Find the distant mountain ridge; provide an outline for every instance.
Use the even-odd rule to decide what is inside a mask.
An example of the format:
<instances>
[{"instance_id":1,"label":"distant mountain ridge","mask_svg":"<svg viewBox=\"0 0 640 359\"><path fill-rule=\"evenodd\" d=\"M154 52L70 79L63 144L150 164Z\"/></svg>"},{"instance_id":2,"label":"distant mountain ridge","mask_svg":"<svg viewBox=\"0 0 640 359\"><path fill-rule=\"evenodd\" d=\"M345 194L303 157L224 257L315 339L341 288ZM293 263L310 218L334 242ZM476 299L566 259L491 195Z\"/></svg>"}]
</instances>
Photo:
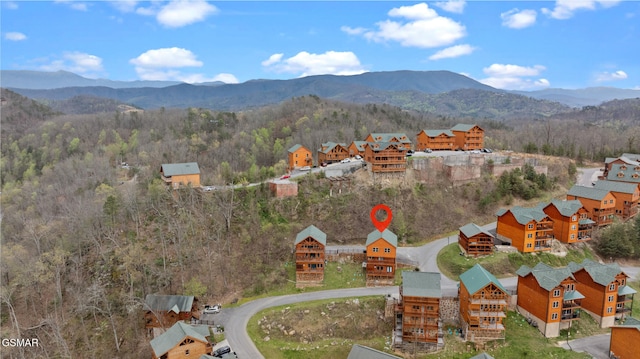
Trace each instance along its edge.
<instances>
[{"instance_id":1,"label":"distant mountain ridge","mask_svg":"<svg viewBox=\"0 0 640 359\"><path fill-rule=\"evenodd\" d=\"M165 87L182 83L178 81L119 81L104 79L91 79L66 71L46 72L40 71L18 70L0 70L0 86L4 88L13 88L36 89L42 90L69 87L81 87L102 86L116 88Z\"/></svg>"}]
</instances>

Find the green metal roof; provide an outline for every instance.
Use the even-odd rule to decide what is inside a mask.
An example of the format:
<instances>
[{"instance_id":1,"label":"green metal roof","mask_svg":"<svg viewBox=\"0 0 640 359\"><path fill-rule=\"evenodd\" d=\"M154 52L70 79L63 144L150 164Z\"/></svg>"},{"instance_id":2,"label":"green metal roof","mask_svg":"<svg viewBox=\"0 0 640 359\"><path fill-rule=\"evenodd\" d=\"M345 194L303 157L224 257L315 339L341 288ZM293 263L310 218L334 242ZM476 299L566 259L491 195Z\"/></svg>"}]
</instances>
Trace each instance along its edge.
<instances>
[{"instance_id":1,"label":"green metal roof","mask_svg":"<svg viewBox=\"0 0 640 359\"><path fill-rule=\"evenodd\" d=\"M456 124L455 126L451 128L451 131L462 131L466 132L470 130L477 125L473 124Z\"/></svg>"},{"instance_id":2,"label":"green metal roof","mask_svg":"<svg viewBox=\"0 0 640 359\"><path fill-rule=\"evenodd\" d=\"M441 273L433 272L402 271L402 290L403 296L437 298L441 298Z\"/></svg>"},{"instance_id":3,"label":"green metal roof","mask_svg":"<svg viewBox=\"0 0 640 359\"><path fill-rule=\"evenodd\" d=\"M582 203L578 200L564 200L552 199L549 204L543 205L542 208L546 207L550 204L554 206L558 210L562 216L566 217L570 217L578 213L579 210L583 207Z\"/></svg>"},{"instance_id":4,"label":"green metal roof","mask_svg":"<svg viewBox=\"0 0 640 359\"><path fill-rule=\"evenodd\" d=\"M359 151L364 151L364 145L368 143L365 141L353 141L353 143Z\"/></svg>"},{"instance_id":5,"label":"green metal roof","mask_svg":"<svg viewBox=\"0 0 640 359\"><path fill-rule=\"evenodd\" d=\"M161 169L165 177L170 177L176 175L200 174L198 163L194 162L190 162L188 163L162 164Z\"/></svg>"},{"instance_id":6,"label":"green metal roof","mask_svg":"<svg viewBox=\"0 0 640 359\"><path fill-rule=\"evenodd\" d=\"M388 242L390 244L395 247L397 247L397 235L387 229L386 229L382 232L381 232L377 230L372 231L368 236L367 238L366 245L367 246L381 238Z\"/></svg>"},{"instance_id":7,"label":"green metal roof","mask_svg":"<svg viewBox=\"0 0 640 359\"><path fill-rule=\"evenodd\" d=\"M354 344L347 358L348 359L403 359L397 356L382 352L375 349L364 346L358 344Z\"/></svg>"},{"instance_id":8,"label":"green metal roof","mask_svg":"<svg viewBox=\"0 0 640 359\"><path fill-rule=\"evenodd\" d=\"M494 237L492 234L487 231L483 230L482 228L477 225L473 223L469 223L459 228L460 232L462 232L465 236L469 238L481 233L485 234L489 236Z\"/></svg>"},{"instance_id":9,"label":"green metal roof","mask_svg":"<svg viewBox=\"0 0 640 359\"><path fill-rule=\"evenodd\" d=\"M443 134L449 137L455 137L455 136L450 130L444 129L442 130L424 130L425 134L429 137L436 137L442 134Z\"/></svg>"},{"instance_id":10,"label":"green metal roof","mask_svg":"<svg viewBox=\"0 0 640 359\"><path fill-rule=\"evenodd\" d=\"M568 191L568 195L591 199L600 201L604 199L611 191L591 187L587 187L575 185Z\"/></svg>"},{"instance_id":11,"label":"green metal roof","mask_svg":"<svg viewBox=\"0 0 640 359\"><path fill-rule=\"evenodd\" d=\"M371 135L375 142L398 142L406 144L410 144L411 142L408 137L405 133L372 133L369 135ZM405 138L405 140L401 140L401 138ZM394 138L397 141L393 141Z\"/></svg>"},{"instance_id":12,"label":"green metal roof","mask_svg":"<svg viewBox=\"0 0 640 359\"><path fill-rule=\"evenodd\" d=\"M322 143L321 147L318 151L326 154L327 153L328 153L334 148L337 146L341 146L346 152L347 150L347 145L343 143L337 143L333 142L329 141L331 142ZM324 151L323 149L324 147Z\"/></svg>"},{"instance_id":13,"label":"green metal roof","mask_svg":"<svg viewBox=\"0 0 640 359\"><path fill-rule=\"evenodd\" d=\"M637 329L640 330L640 320L637 319L632 317L626 317L626 318L623 323L615 326L616 327L632 327Z\"/></svg>"},{"instance_id":14,"label":"green metal roof","mask_svg":"<svg viewBox=\"0 0 640 359\"><path fill-rule=\"evenodd\" d=\"M512 213L515 218L517 222L523 225L528 223L532 221L538 222L548 217L539 207L523 207L515 206L509 209L499 209L496 213L497 216L503 216L508 210Z\"/></svg>"},{"instance_id":15,"label":"green metal roof","mask_svg":"<svg viewBox=\"0 0 640 359\"><path fill-rule=\"evenodd\" d=\"M520 276L524 277L532 273L540 287L544 288L545 290L549 291L560 285L562 281L568 278L574 279L572 272L568 267L556 268L551 267L541 262L539 262L533 269L525 265L521 266L516 273Z\"/></svg>"},{"instance_id":16,"label":"green metal roof","mask_svg":"<svg viewBox=\"0 0 640 359\"><path fill-rule=\"evenodd\" d=\"M637 292L637 291L630 287L626 285L622 286L619 286L618 291L618 295L620 296L625 295L636 294Z\"/></svg>"},{"instance_id":17,"label":"green metal roof","mask_svg":"<svg viewBox=\"0 0 640 359\"><path fill-rule=\"evenodd\" d=\"M305 146L304 148L304 146L300 144L297 144L288 149L288 152L292 153L296 151L301 148L307 149L306 148Z\"/></svg>"},{"instance_id":18,"label":"green metal roof","mask_svg":"<svg viewBox=\"0 0 640 359\"><path fill-rule=\"evenodd\" d=\"M567 301L580 299L584 299L586 297L580 293L580 292L576 290L571 290L573 291L565 291L563 296L563 300Z\"/></svg>"},{"instance_id":19,"label":"green metal roof","mask_svg":"<svg viewBox=\"0 0 640 359\"><path fill-rule=\"evenodd\" d=\"M607 180L614 181L630 182L635 183L640 183L640 169L638 165L624 164L611 164L611 167L607 175ZM622 166L626 166L626 169L622 169Z\"/></svg>"},{"instance_id":20,"label":"green metal roof","mask_svg":"<svg viewBox=\"0 0 640 359\"><path fill-rule=\"evenodd\" d=\"M171 349L180 344L185 338L189 337L202 342L208 343L207 337L209 334L208 326L194 326L186 324L182 322L177 322L163 334L151 340L150 344L156 357L160 357Z\"/></svg>"},{"instance_id":21,"label":"green metal roof","mask_svg":"<svg viewBox=\"0 0 640 359\"><path fill-rule=\"evenodd\" d=\"M296 239L294 245L299 243L305 239L309 237L313 238L321 244L326 245L326 234L322 231L313 225L311 225L306 228L297 234Z\"/></svg>"},{"instance_id":22,"label":"green metal roof","mask_svg":"<svg viewBox=\"0 0 640 359\"><path fill-rule=\"evenodd\" d=\"M479 264L477 264L465 272L460 275L460 280L468 290L469 294L473 295L481 289L492 283L502 290L503 292L507 293L506 289L502 285L498 279L492 274L485 269Z\"/></svg>"},{"instance_id":23,"label":"green metal roof","mask_svg":"<svg viewBox=\"0 0 640 359\"><path fill-rule=\"evenodd\" d=\"M471 359L495 359L495 358L488 354L484 352L470 358Z\"/></svg>"},{"instance_id":24,"label":"green metal roof","mask_svg":"<svg viewBox=\"0 0 640 359\"><path fill-rule=\"evenodd\" d=\"M384 150L388 148L389 147L393 146L399 149L400 150L409 150L409 147L408 147L404 144L400 142L375 142L373 143L367 143L368 146L371 147L374 152L376 152Z\"/></svg>"},{"instance_id":25,"label":"green metal roof","mask_svg":"<svg viewBox=\"0 0 640 359\"><path fill-rule=\"evenodd\" d=\"M606 190L613 192L632 194L636 193L638 190L638 184L634 183L623 182L619 182L607 180L600 180L595 183L595 188Z\"/></svg>"},{"instance_id":26,"label":"green metal roof","mask_svg":"<svg viewBox=\"0 0 640 359\"><path fill-rule=\"evenodd\" d=\"M593 281L601 285L607 286L616 280L616 276L623 272L617 263L601 264L585 258L582 263L578 264L570 262L568 266L573 274L582 269L583 269L589 274Z\"/></svg>"},{"instance_id":27,"label":"green metal roof","mask_svg":"<svg viewBox=\"0 0 640 359\"><path fill-rule=\"evenodd\" d=\"M587 219L581 219L577 222L581 225L591 224L595 224L596 222L590 219L586 218Z\"/></svg>"},{"instance_id":28,"label":"green metal roof","mask_svg":"<svg viewBox=\"0 0 640 359\"><path fill-rule=\"evenodd\" d=\"M175 313L184 312L191 312L194 300L194 296L170 295L160 295L148 294L145 299L145 309L149 310L158 311L178 311Z\"/></svg>"}]
</instances>

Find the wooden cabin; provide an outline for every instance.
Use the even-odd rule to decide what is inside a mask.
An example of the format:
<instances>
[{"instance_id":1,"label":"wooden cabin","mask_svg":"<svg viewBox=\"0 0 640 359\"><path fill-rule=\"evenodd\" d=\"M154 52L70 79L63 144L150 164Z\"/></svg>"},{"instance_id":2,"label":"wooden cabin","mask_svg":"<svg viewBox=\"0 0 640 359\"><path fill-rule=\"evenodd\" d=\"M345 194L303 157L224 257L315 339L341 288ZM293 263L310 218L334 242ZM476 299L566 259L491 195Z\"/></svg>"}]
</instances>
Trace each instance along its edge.
<instances>
[{"instance_id":1,"label":"wooden cabin","mask_svg":"<svg viewBox=\"0 0 640 359\"><path fill-rule=\"evenodd\" d=\"M501 209L496 212L497 220L496 234L499 240L508 242L520 252L527 253L551 250L551 243L554 238L553 233L553 220L540 209L535 207L530 208L515 206L510 209Z\"/></svg>"},{"instance_id":2,"label":"wooden cabin","mask_svg":"<svg viewBox=\"0 0 640 359\"><path fill-rule=\"evenodd\" d=\"M351 157L355 157L357 155L359 155L364 158L366 141L354 141L349 145L348 149L350 158Z\"/></svg>"},{"instance_id":3,"label":"wooden cabin","mask_svg":"<svg viewBox=\"0 0 640 359\"><path fill-rule=\"evenodd\" d=\"M428 149L436 151L437 150L455 150L455 135L449 130L422 130L416 137L416 150L423 151Z\"/></svg>"},{"instance_id":4,"label":"wooden cabin","mask_svg":"<svg viewBox=\"0 0 640 359\"><path fill-rule=\"evenodd\" d=\"M288 170L291 171L302 167L309 166L313 166L313 161L312 152L304 146L299 144L297 144L288 149Z\"/></svg>"},{"instance_id":5,"label":"wooden cabin","mask_svg":"<svg viewBox=\"0 0 640 359\"><path fill-rule=\"evenodd\" d=\"M351 349L346 359L402 359L402 358L391 354L385 353L375 349L357 344L354 344Z\"/></svg>"},{"instance_id":6,"label":"wooden cabin","mask_svg":"<svg viewBox=\"0 0 640 359\"><path fill-rule=\"evenodd\" d=\"M507 311L509 294L496 277L485 269L478 263L470 269L460 275L459 295L459 309L463 335L465 341L482 342L505 338L505 328L504 323Z\"/></svg>"},{"instance_id":7,"label":"wooden cabin","mask_svg":"<svg viewBox=\"0 0 640 359\"><path fill-rule=\"evenodd\" d=\"M640 154L627 153L623 153L620 157L609 157L605 158L604 165L603 178L607 178L609 172L613 164L624 164L634 166L640 166Z\"/></svg>"},{"instance_id":8,"label":"wooden cabin","mask_svg":"<svg viewBox=\"0 0 640 359\"><path fill-rule=\"evenodd\" d=\"M295 242L296 280L297 285L302 286L310 284L321 284L324 278L325 258L326 234L312 224L297 234Z\"/></svg>"},{"instance_id":9,"label":"wooden cabin","mask_svg":"<svg viewBox=\"0 0 640 359\"><path fill-rule=\"evenodd\" d=\"M444 345L442 329L442 324L440 320L440 301L442 297L440 281L441 281L441 273L406 271L402 271L402 284L399 289L400 293L400 298L395 310L396 320L394 335L394 347L401 348L425 347L438 348Z\"/></svg>"},{"instance_id":10,"label":"wooden cabin","mask_svg":"<svg viewBox=\"0 0 640 359\"><path fill-rule=\"evenodd\" d=\"M475 150L479 150L483 148L484 144L484 130L478 126L474 124L458 124L451 128L451 132L455 135L455 147L462 150L466 151Z\"/></svg>"},{"instance_id":11,"label":"wooden cabin","mask_svg":"<svg viewBox=\"0 0 640 359\"><path fill-rule=\"evenodd\" d=\"M553 199L548 203L543 203L539 206L553 221L553 237L561 242L569 244L576 243L580 243L591 240L591 233L595 222L588 218L589 213L579 200L559 200Z\"/></svg>"},{"instance_id":12,"label":"wooden cabin","mask_svg":"<svg viewBox=\"0 0 640 359\"><path fill-rule=\"evenodd\" d=\"M169 295L158 295L148 294L145 299L145 328L169 328L177 322L191 319L192 318L199 318L198 300L193 296Z\"/></svg>"},{"instance_id":13,"label":"wooden cabin","mask_svg":"<svg viewBox=\"0 0 640 359\"><path fill-rule=\"evenodd\" d=\"M548 338L553 337L558 337L561 329L566 329L570 327L572 321L579 320L581 304L585 297L577 288L577 281L568 267L554 268L540 262L533 268L523 265L516 272L518 276L517 291L517 303L518 311L529 320L535 323L543 335Z\"/></svg>"},{"instance_id":14,"label":"wooden cabin","mask_svg":"<svg viewBox=\"0 0 640 359\"><path fill-rule=\"evenodd\" d=\"M327 142L322 144L320 149L318 149L318 162L321 164L325 162L329 164L332 163L339 162L344 159L349 157L349 151L346 144L343 143Z\"/></svg>"},{"instance_id":15,"label":"wooden cabin","mask_svg":"<svg viewBox=\"0 0 640 359\"><path fill-rule=\"evenodd\" d=\"M384 285L392 285L395 277L396 262L397 237L391 230L386 229L382 232L375 230L368 235L366 243L366 280L367 286Z\"/></svg>"},{"instance_id":16,"label":"wooden cabin","mask_svg":"<svg viewBox=\"0 0 640 359\"><path fill-rule=\"evenodd\" d=\"M595 222L595 226L602 227L611 224L615 215L615 206L616 208L615 198L610 191L601 189L574 185L568 192L566 198L568 200L579 200L589 213L589 219Z\"/></svg>"},{"instance_id":17,"label":"wooden cabin","mask_svg":"<svg viewBox=\"0 0 640 359\"><path fill-rule=\"evenodd\" d=\"M200 170L197 162L190 162L188 163L162 164L160 170L161 178L165 183L169 185L174 189L180 188L181 186L200 187Z\"/></svg>"},{"instance_id":18,"label":"wooden cabin","mask_svg":"<svg viewBox=\"0 0 640 359\"><path fill-rule=\"evenodd\" d=\"M405 133L371 133L366 137L365 142L395 142L403 144L407 149L411 149L412 142Z\"/></svg>"},{"instance_id":19,"label":"wooden cabin","mask_svg":"<svg viewBox=\"0 0 640 359\"><path fill-rule=\"evenodd\" d=\"M602 264L586 259L580 265L572 262L568 266L577 281L577 289L586 297L582 302L582 306L583 310L589 313L595 320L599 322L601 328L606 328L615 324L615 319L623 318L631 313L631 304L636 290L628 286L627 283L629 276L622 271L617 263Z\"/></svg>"},{"instance_id":20,"label":"wooden cabin","mask_svg":"<svg viewBox=\"0 0 640 359\"><path fill-rule=\"evenodd\" d=\"M401 143L395 142L375 142L365 144L365 154L364 159L368 164L372 173L405 173L407 165L406 154L409 148Z\"/></svg>"},{"instance_id":21,"label":"wooden cabin","mask_svg":"<svg viewBox=\"0 0 640 359\"><path fill-rule=\"evenodd\" d=\"M610 354L610 358L623 359L638 359L639 355L639 350L635 345L640 342L640 320L628 316L622 323L611 327L610 345L609 350Z\"/></svg>"},{"instance_id":22,"label":"wooden cabin","mask_svg":"<svg viewBox=\"0 0 640 359\"><path fill-rule=\"evenodd\" d=\"M458 243L466 255L475 257L492 254L494 249L494 237L492 234L473 223L470 223L459 228L459 232Z\"/></svg>"},{"instance_id":23,"label":"wooden cabin","mask_svg":"<svg viewBox=\"0 0 640 359\"><path fill-rule=\"evenodd\" d=\"M621 164L611 164L609 170L605 179L609 181L622 182L633 183L637 185L640 184L640 165L636 164L628 164L625 163Z\"/></svg>"},{"instance_id":24,"label":"wooden cabin","mask_svg":"<svg viewBox=\"0 0 640 359\"><path fill-rule=\"evenodd\" d=\"M204 326L198 325L194 326L181 322L177 322L162 334L151 340L152 356L153 359L177 359L200 358L201 355L208 355L212 353L212 343L206 338L210 335L208 326Z\"/></svg>"},{"instance_id":25,"label":"wooden cabin","mask_svg":"<svg viewBox=\"0 0 640 359\"><path fill-rule=\"evenodd\" d=\"M625 221L634 217L638 214L638 206L640 198L640 185L634 183L600 180L595 183L595 188L609 191L615 198L615 213L621 220Z\"/></svg>"}]
</instances>

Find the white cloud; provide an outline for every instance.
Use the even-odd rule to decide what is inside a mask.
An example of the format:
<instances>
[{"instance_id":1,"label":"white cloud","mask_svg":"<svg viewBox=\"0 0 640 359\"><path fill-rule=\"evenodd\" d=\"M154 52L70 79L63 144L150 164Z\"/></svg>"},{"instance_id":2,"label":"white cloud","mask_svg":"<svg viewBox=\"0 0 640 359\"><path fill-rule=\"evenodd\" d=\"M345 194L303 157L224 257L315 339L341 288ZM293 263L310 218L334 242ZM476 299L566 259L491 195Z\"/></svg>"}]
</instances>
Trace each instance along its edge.
<instances>
[{"instance_id":1,"label":"white cloud","mask_svg":"<svg viewBox=\"0 0 640 359\"><path fill-rule=\"evenodd\" d=\"M611 73L607 72L604 72L597 75L596 76L596 82L606 82L622 80L629 78L625 71L619 70L617 71Z\"/></svg>"},{"instance_id":2,"label":"white cloud","mask_svg":"<svg viewBox=\"0 0 640 359\"><path fill-rule=\"evenodd\" d=\"M532 67L528 67L508 64L493 64L483 69L483 71L488 77L478 81L495 88L511 90L535 90L550 87L550 82L544 78L532 79L528 77L538 77L546 68L541 65L536 65Z\"/></svg>"},{"instance_id":3,"label":"white cloud","mask_svg":"<svg viewBox=\"0 0 640 359\"><path fill-rule=\"evenodd\" d=\"M8 32L6 33L5 34L5 39L12 41L22 41L27 39L27 37L25 34L18 32Z\"/></svg>"},{"instance_id":4,"label":"white cloud","mask_svg":"<svg viewBox=\"0 0 640 359\"><path fill-rule=\"evenodd\" d=\"M18 5L16 2L12 1L2 1L2 5L6 8L12 10L18 9Z\"/></svg>"},{"instance_id":5,"label":"white cloud","mask_svg":"<svg viewBox=\"0 0 640 359\"><path fill-rule=\"evenodd\" d=\"M368 30L365 28L360 27L352 28L348 26L342 26L340 30L350 35L360 35L366 32Z\"/></svg>"},{"instance_id":6,"label":"white cloud","mask_svg":"<svg viewBox=\"0 0 640 359\"><path fill-rule=\"evenodd\" d=\"M440 2L436 2L435 5L440 8L448 12L457 13L461 14L464 10L464 8L466 5L466 1L464 0L448 0L450 1Z\"/></svg>"},{"instance_id":7,"label":"white cloud","mask_svg":"<svg viewBox=\"0 0 640 359\"><path fill-rule=\"evenodd\" d=\"M534 25L536 21L537 13L535 10L527 10L512 9L511 11L505 12L501 14L502 21L502 25L510 28L519 29L525 28Z\"/></svg>"},{"instance_id":8,"label":"white cloud","mask_svg":"<svg viewBox=\"0 0 640 359\"><path fill-rule=\"evenodd\" d=\"M110 4L118 10L125 13L135 12L138 1L130 0L120 0L116 1L110 1Z\"/></svg>"},{"instance_id":9,"label":"white cloud","mask_svg":"<svg viewBox=\"0 0 640 359\"><path fill-rule=\"evenodd\" d=\"M63 4L70 7L71 9L79 11L88 11L88 9L87 4L79 1L61 0L56 0L55 3Z\"/></svg>"},{"instance_id":10,"label":"white cloud","mask_svg":"<svg viewBox=\"0 0 640 359\"><path fill-rule=\"evenodd\" d=\"M438 15L436 11L432 9L425 3L421 3L410 6L404 6L391 9L388 13L389 16L397 18L404 18L404 21L386 20L376 23L377 30L365 30L361 28L342 27L343 31L353 34L360 34L370 41L380 42L395 41L406 47L430 48L443 46L447 46L466 35L466 31L465 27L449 18Z\"/></svg>"},{"instance_id":11,"label":"white cloud","mask_svg":"<svg viewBox=\"0 0 640 359\"><path fill-rule=\"evenodd\" d=\"M222 73L217 75L213 78L213 81L219 81L230 84L231 83L237 83L239 82L237 78L234 75L226 73Z\"/></svg>"},{"instance_id":12,"label":"white cloud","mask_svg":"<svg viewBox=\"0 0 640 359\"><path fill-rule=\"evenodd\" d=\"M188 50L181 48L174 47L170 48L164 48L149 50L135 58L130 60L130 62L138 67L149 68L170 68L193 67L201 67L203 63L197 60L195 54Z\"/></svg>"},{"instance_id":13,"label":"white cloud","mask_svg":"<svg viewBox=\"0 0 640 359\"><path fill-rule=\"evenodd\" d=\"M87 76L96 76L100 74L104 71L101 58L90 54L79 52L64 52L61 58L54 60L47 64L39 66L39 69L45 71L54 71L63 70Z\"/></svg>"},{"instance_id":14,"label":"white cloud","mask_svg":"<svg viewBox=\"0 0 640 359\"><path fill-rule=\"evenodd\" d=\"M453 58L470 54L477 49L467 44L463 44L461 45L457 45L450 47L444 49L437 52L433 55L428 58L431 60L438 60L448 58Z\"/></svg>"},{"instance_id":15,"label":"white cloud","mask_svg":"<svg viewBox=\"0 0 640 359\"><path fill-rule=\"evenodd\" d=\"M621 1L617 0L556 0L555 7L551 10L543 7L542 12L546 15L555 19L563 20L571 18L577 10L595 10L599 6L603 8L611 7L616 5Z\"/></svg>"},{"instance_id":16,"label":"white cloud","mask_svg":"<svg viewBox=\"0 0 640 359\"><path fill-rule=\"evenodd\" d=\"M262 63L268 70L280 73L290 73L297 74L301 77L313 75L327 74L342 75L353 75L365 72L364 68L355 54L351 52L343 52L329 51L322 54L313 54L303 51L292 57L282 60L282 54L274 54Z\"/></svg>"},{"instance_id":17,"label":"white cloud","mask_svg":"<svg viewBox=\"0 0 640 359\"><path fill-rule=\"evenodd\" d=\"M178 1L173 1L161 8L156 17L158 22L168 27L182 27L193 23L203 21L208 16L217 13L219 9L203 0L197 0L193 1L187 0L176 0Z\"/></svg>"}]
</instances>

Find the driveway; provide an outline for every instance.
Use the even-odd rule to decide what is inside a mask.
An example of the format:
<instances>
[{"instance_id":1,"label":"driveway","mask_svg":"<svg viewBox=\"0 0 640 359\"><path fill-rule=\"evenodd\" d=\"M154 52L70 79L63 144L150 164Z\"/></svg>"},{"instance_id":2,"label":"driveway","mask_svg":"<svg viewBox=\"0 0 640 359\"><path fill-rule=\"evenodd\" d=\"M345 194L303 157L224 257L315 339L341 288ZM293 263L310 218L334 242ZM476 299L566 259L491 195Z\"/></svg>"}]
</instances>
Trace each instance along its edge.
<instances>
[{"instance_id":1,"label":"driveway","mask_svg":"<svg viewBox=\"0 0 640 359\"><path fill-rule=\"evenodd\" d=\"M560 345L565 349L577 352L585 352L591 355L595 359L608 359L609 357L610 334L600 334L602 335L597 335L574 340L570 340Z\"/></svg>"}]
</instances>

